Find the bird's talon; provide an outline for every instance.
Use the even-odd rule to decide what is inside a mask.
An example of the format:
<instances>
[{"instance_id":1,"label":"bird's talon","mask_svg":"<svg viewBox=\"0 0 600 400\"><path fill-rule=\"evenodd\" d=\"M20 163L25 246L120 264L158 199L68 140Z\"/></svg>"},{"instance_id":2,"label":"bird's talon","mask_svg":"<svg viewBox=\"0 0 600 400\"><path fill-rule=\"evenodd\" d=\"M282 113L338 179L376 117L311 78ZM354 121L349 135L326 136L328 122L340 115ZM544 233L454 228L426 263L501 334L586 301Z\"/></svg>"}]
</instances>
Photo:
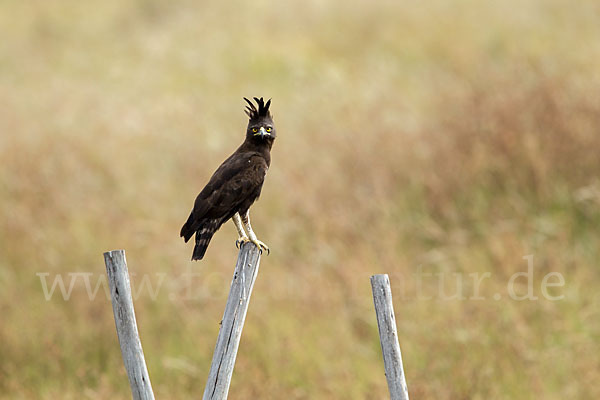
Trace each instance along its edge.
<instances>
[{"instance_id":1,"label":"bird's talon","mask_svg":"<svg viewBox=\"0 0 600 400\"><path fill-rule=\"evenodd\" d=\"M261 255L263 251L267 251L268 256L270 254L270 250L268 246L264 243L261 241L257 239L252 239L246 236L242 236L237 239L235 243L236 244L236 248L241 249L244 243L250 242L254 244L258 249Z\"/></svg>"},{"instance_id":2,"label":"bird's talon","mask_svg":"<svg viewBox=\"0 0 600 400\"><path fill-rule=\"evenodd\" d=\"M243 245L245 243L251 240L246 236L241 236L243 237L238 238L235 243L236 247L236 248L241 249L241 248Z\"/></svg>"},{"instance_id":3,"label":"bird's talon","mask_svg":"<svg viewBox=\"0 0 600 400\"><path fill-rule=\"evenodd\" d=\"M264 243L257 239L255 240L250 239L251 242L256 245L259 250L259 251L261 255L263 251L267 251L268 256L270 254L270 250L268 246Z\"/></svg>"}]
</instances>

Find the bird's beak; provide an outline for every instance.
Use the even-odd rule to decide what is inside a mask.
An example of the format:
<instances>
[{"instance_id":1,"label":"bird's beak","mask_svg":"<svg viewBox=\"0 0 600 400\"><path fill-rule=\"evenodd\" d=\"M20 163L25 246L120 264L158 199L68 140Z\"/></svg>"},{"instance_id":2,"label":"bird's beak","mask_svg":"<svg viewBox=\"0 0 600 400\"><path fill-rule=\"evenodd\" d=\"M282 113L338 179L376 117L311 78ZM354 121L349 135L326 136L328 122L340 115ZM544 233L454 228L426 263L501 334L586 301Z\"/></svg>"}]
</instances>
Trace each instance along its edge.
<instances>
[{"instance_id":1,"label":"bird's beak","mask_svg":"<svg viewBox=\"0 0 600 400\"><path fill-rule=\"evenodd\" d=\"M262 137L266 136L264 135L269 135L269 133L267 133L264 127L261 127L259 131L259 132L256 133L255 136L260 135Z\"/></svg>"}]
</instances>

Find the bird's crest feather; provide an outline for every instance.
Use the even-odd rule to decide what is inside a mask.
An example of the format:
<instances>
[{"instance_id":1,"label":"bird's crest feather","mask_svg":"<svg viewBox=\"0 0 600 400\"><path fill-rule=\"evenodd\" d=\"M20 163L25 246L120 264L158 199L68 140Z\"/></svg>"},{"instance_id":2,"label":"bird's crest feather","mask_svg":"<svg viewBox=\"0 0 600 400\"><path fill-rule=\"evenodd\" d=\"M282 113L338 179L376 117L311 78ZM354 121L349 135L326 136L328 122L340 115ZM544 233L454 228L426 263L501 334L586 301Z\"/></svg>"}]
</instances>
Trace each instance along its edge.
<instances>
[{"instance_id":1,"label":"bird's crest feather","mask_svg":"<svg viewBox=\"0 0 600 400\"><path fill-rule=\"evenodd\" d=\"M271 103L271 98L265 103L262 97L261 98L253 97L254 100L258 106L258 108L248 99L244 97L243 99L248 103L244 111L252 121L252 119L257 119L261 117L265 117L272 118L269 108Z\"/></svg>"}]
</instances>

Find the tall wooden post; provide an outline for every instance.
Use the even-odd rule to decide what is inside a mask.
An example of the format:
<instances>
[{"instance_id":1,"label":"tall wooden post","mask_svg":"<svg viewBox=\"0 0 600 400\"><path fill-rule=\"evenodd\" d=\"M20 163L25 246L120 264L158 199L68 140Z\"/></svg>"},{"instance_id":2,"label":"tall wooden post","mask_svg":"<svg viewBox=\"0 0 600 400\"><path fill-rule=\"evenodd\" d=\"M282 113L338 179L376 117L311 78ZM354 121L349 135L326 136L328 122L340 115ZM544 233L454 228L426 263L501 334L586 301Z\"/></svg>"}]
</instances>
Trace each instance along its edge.
<instances>
[{"instance_id":1,"label":"tall wooden post","mask_svg":"<svg viewBox=\"0 0 600 400\"><path fill-rule=\"evenodd\" d=\"M402 362L400 348L398 340L396 324L392 300L392 296L389 278L387 274L371 276L371 283L378 326L386 376L391 400L409 400Z\"/></svg>"},{"instance_id":2,"label":"tall wooden post","mask_svg":"<svg viewBox=\"0 0 600 400\"><path fill-rule=\"evenodd\" d=\"M260 251L253 243L246 243L241 248L238 257L224 314L218 336L207 383L203 396L203 400L223 400L227 398L229 388L243 327L252 291L258 272L260 260Z\"/></svg>"},{"instance_id":3,"label":"tall wooden post","mask_svg":"<svg viewBox=\"0 0 600 400\"><path fill-rule=\"evenodd\" d=\"M124 250L115 250L104 253L104 257L107 271L114 317L123 360L129 380L132 394L134 400L155 400L151 385L138 332L133 303L127 265Z\"/></svg>"}]
</instances>

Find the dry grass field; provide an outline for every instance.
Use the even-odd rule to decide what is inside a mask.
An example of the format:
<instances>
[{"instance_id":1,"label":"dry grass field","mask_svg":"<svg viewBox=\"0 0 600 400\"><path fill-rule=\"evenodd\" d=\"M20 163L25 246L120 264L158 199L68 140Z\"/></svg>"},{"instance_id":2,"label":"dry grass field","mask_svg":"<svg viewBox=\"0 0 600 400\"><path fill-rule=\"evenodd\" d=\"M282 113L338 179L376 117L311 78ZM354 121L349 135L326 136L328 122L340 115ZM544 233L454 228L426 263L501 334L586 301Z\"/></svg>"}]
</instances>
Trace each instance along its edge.
<instances>
[{"instance_id":1,"label":"dry grass field","mask_svg":"<svg viewBox=\"0 0 600 400\"><path fill-rule=\"evenodd\" d=\"M241 143L247 121L242 96L270 96L278 133L264 190L252 213L255 232L273 251L263 259L247 317L230 392L232 399L382 399L388 396L368 277L375 273L390 274L409 393L414 399L600 399L600 2L593 0L476 1L472 0L308 2L80 1L3 1L0 14L0 399L126 399L131 397L117 342L110 302L104 291L103 251L125 248L137 293L136 312L153 388L158 399L186 399L202 395L237 253L233 223L217 232L203 262L189 262L192 249L177 236L195 197L219 163Z\"/></svg>"}]
</instances>

